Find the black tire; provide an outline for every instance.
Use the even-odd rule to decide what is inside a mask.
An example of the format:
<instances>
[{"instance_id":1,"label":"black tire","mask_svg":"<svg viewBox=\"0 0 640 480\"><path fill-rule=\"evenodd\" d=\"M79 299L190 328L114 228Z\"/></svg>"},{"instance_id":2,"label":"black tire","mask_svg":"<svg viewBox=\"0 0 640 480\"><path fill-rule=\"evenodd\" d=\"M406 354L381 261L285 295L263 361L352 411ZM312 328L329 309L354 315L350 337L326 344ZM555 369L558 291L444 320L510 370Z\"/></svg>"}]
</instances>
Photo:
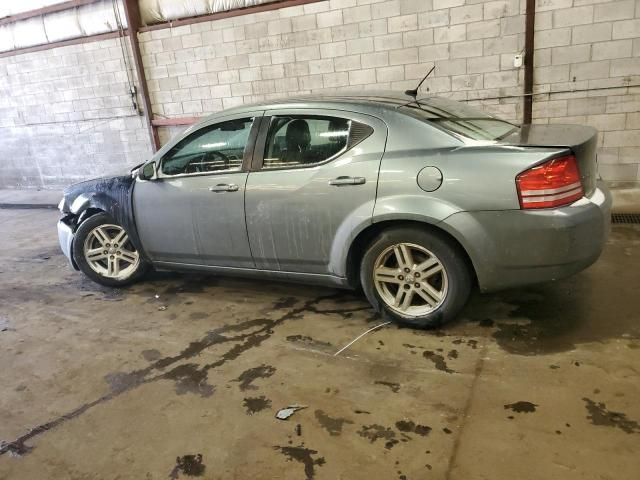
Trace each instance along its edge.
<instances>
[{"instance_id":1,"label":"black tire","mask_svg":"<svg viewBox=\"0 0 640 480\"><path fill-rule=\"evenodd\" d=\"M360 279L366 297L376 310L382 313L384 317L397 323L415 328L433 328L438 327L454 319L464 307L470 295L472 284L472 273L466 259L465 254L458 245L439 232L412 227L400 227L383 230L369 245L362 259L360 270ZM426 314L419 316L413 316L405 315L389 307L377 290L374 279L374 272L375 262L381 254L391 247L401 243L407 243L417 245L433 253L443 266L447 277L447 289L441 304Z\"/></svg>"},{"instance_id":2,"label":"black tire","mask_svg":"<svg viewBox=\"0 0 640 480\"><path fill-rule=\"evenodd\" d=\"M75 233L73 241L73 257L78 267L85 275L98 284L110 287L122 287L133 283L140 279L146 272L149 266L140 255L136 268L124 278L120 279L106 277L93 270L85 257L84 250L85 241L92 230L102 225L117 225L117 222L108 214L102 212L91 216L81 223Z\"/></svg>"}]
</instances>

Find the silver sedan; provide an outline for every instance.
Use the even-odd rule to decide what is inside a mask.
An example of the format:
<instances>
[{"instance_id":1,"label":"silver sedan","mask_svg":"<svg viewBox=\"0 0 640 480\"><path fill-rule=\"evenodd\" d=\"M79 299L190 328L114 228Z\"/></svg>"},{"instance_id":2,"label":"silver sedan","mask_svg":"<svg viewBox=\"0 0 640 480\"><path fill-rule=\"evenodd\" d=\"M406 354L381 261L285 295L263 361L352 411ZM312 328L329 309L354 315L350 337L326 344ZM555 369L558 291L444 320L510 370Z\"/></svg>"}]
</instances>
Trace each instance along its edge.
<instances>
[{"instance_id":1,"label":"silver sedan","mask_svg":"<svg viewBox=\"0 0 640 480\"><path fill-rule=\"evenodd\" d=\"M60 205L63 216L58 226L61 247L73 266L101 285L121 286L139 279L148 269L185 270L258 277L350 288L361 286L372 305L393 320L418 327L437 326L457 316L475 285L486 291L551 280L577 273L598 259L609 231L610 195L596 174L596 130L584 126L538 125L517 126L457 102L435 97L417 99L394 93L359 96L350 94L296 98L239 107L213 115L186 130L133 172L69 186Z\"/></svg>"}]
</instances>

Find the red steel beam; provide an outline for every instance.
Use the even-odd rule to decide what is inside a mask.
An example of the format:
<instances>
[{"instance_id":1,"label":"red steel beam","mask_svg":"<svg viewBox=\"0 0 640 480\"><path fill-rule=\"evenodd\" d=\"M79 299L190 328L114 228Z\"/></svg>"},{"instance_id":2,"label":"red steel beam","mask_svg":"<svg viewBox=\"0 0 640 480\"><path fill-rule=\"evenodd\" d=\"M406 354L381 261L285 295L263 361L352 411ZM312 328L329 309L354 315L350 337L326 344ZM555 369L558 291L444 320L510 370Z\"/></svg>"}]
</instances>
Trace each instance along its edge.
<instances>
[{"instance_id":1,"label":"red steel beam","mask_svg":"<svg viewBox=\"0 0 640 480\"><path fill-rule=\"evenodd\" d=\"M87 43L95 41L105 40L119 37L119 32L108 32L110 33L98 34L84 37L80 37L68 40L54 42L17 49L1 52L0 53L0 58L33 52L47 50L55 48L78 44Z\"/></svg>"}]
</instances>

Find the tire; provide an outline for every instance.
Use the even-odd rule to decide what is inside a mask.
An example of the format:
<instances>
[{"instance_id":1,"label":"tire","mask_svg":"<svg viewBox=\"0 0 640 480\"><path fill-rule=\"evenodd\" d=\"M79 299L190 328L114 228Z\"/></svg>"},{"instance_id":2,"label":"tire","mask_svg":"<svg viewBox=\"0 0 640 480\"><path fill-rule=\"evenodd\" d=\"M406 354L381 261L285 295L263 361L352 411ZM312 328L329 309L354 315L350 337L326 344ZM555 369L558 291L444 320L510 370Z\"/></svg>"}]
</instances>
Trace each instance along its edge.
<instances>
[{"instance_id":1,"label":"tire","mask_svg":"<svg viewBox=\"0 0 640 480\"><path fill-rule=\"evenodd\" d=\"M105 213L98 213L86 219L77 229L73 241L73 257L78 267L85 275L98 284L110 287L122 287L133 283L143 276L149 267L131 243L123 227L117 224L113 218ZM102 236L97 230L101 226ZM120 244L111 242L114 240L122 242ZM88 256L88 252L93 252L93 256Z\"/></svg>"},{"instance_id":2,"label":"tire","mask_svg":"<svg viewBox=\"0 0 640 480\"><path fill-rule=\"evenodd\" d=\"M441 233L413 227L403 227L384 230L371 242L362 259L360 270L360 278L365 295L376 310L381 311L386 318L397 323L416 328L435 328L454 319L465 305L470 295L472 284L472 273L461 248Z\"/></svg>"}]
</instances>

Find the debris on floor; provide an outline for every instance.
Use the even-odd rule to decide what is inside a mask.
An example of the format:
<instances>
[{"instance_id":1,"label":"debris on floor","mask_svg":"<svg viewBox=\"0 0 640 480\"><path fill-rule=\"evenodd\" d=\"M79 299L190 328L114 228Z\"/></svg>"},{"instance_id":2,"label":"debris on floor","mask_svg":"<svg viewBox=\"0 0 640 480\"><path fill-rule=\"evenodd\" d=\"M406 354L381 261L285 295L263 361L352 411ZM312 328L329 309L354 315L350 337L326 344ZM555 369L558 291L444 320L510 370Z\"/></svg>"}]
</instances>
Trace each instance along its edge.
<instances>
[{"instance_id":1,"label":"debris on floor","mask_svg":"<svg viewBox=\"0 0 640 480\"><path fill-rule=\"evenodd\" d=\"M0 316L0 332L2 332L10 330L10 326L9 322L7 318L1 315Z\"/></svg>"},{"instance_id":2,"label":"debris on floor","mask_svg":"<svg viewBox=\"0 0 640 480\"><path fill-rule=\"evenodd\" d=\"M287 407L279 410L276 414L276 418L282 420L286 420L293 415L296 411L307 408L307 406L297 405L294 404Z\"/></svg>"},{"instance_id":3,"label":"debris on floor","mask_svg":"<svg viewBox=\"0 0 640 480\"><path fill-rule=\"evenodd\" d=\"M371 328L366 331L358 336L353 340L346 345L335 353L334 356L337 356L367 334L376 330L391 323L390 321L387 321Z\"/></svg>"}]
</instances>

